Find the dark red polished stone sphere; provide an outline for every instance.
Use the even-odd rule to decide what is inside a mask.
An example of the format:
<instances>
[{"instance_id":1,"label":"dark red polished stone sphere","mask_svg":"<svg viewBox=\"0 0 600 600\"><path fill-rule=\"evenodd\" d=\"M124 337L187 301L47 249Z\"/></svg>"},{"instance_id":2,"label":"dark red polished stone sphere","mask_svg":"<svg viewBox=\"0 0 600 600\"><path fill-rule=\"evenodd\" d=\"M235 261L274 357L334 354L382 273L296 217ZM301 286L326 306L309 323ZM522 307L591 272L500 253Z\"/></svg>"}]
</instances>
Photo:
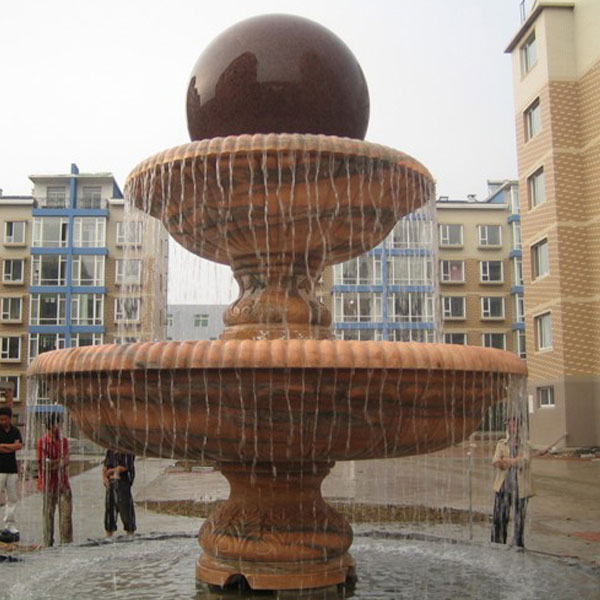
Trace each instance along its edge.
<instances>
[{"instance_id":1,"label":"dark red polished stone sphere","mask_svg":"<svg viewBox=\"0 0 600 600\"><path fill-rule=\"evenodd\" d=\"M261 133L307 133L333 135L364 139L369 119L369 96L366 80L358 62L345 43L325 27L302 17L276 14L250 18L231 27L218 36L203 52L193 70L187 93L187 108L188 128L192 141L220 136Z\"/></svg>"}]
</instances>

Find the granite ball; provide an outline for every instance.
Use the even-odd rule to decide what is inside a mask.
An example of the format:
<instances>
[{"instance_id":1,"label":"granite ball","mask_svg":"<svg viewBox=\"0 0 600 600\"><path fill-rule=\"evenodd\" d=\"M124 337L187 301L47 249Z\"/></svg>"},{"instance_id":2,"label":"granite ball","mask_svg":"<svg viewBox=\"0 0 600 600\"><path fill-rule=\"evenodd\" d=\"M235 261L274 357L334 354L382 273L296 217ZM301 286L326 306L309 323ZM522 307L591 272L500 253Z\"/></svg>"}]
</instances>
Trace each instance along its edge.
<instances>
[{"instance_id":1,"label":"granite ball","mask_svg":"<svg viewBox=\"0 0 600 600\"><path fill-rule=\"evenodd\" d=\"M224 31L205 49L194 66L187 92L187 115L189 135L193 141L221 136L262 133L303 133L333 135L364 140L369 118L369 97L367 83L359 63L344 42L329 30L319 24L299 16L272 14L247 19Z\"/></svg>"}]
</instances>

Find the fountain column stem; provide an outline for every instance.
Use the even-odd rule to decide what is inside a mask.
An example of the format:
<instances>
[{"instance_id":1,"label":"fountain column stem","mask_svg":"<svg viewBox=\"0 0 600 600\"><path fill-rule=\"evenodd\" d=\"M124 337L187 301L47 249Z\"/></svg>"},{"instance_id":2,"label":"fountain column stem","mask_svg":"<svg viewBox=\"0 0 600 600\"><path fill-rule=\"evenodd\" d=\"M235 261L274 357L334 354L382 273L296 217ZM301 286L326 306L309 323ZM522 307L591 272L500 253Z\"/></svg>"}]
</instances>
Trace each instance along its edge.
<instances>
[{"instance_id":1,"label":"fountain column stem","mask_svg":"<svg viewBox=\"0 0 600 600\"><path fill-rule=\"evenodd\" d=\"M229 499L207 519L199 533L199 540L204 552L197 564L197 578L219 586L226 586L243 576L253 589L295 589L327 586L339 583L354 573L352 559L347 552L352 542L352 530L345 517L333 509L323 499L319 488L333 463L303 463L261 464L255 465L224 463L220 468L232 487Z\"/></svg>"}]
</instances>

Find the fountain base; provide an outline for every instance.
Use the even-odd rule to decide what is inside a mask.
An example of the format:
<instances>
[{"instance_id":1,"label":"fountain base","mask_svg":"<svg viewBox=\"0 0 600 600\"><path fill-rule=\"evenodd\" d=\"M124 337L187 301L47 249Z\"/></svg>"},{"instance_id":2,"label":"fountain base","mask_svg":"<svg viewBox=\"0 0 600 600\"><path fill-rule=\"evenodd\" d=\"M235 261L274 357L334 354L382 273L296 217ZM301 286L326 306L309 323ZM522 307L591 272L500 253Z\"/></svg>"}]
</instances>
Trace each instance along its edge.
<instances>
[{"instance_id":1,"label":"fountain base","mask_svg":"<svg viewBox=\"0 0 600 600\"><path fill-rule=\"evenodd\" d=\"M243 577L253 590L271 590L319 588L342 583L354 577L354 562L347 551L352 543L352 530L346 519L323 500L320 489L323 480L330 470L332 463L287 463L247 465L226 463L220 466L231 487L230 498L207 519L199 533L199 540L204 552L198 561L196 569L197 580L221 587L227 587Z\"/></svg>"}]
</instances>

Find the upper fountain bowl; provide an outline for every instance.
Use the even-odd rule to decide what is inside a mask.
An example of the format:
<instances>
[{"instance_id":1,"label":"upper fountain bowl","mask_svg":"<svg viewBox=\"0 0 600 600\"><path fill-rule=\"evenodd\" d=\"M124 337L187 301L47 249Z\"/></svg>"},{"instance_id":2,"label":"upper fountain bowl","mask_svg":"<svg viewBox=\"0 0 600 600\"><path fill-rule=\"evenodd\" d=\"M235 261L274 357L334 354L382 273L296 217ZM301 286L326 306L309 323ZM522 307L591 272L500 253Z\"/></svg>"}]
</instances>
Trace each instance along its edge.
<instances>
[{"instance_id":1,"label":"upper fountain bowl","mask_svg":"<svg viewBox=\"0 0 600 600\"><path fill-rule=\"evenodd\" d=\"M187 93L187 108L188 130L193 141L221 136L263 133L310 133L364 139L369 119L369 97L367 83L359 63L345 43L325 27L299 16L274 14L250 18L231 27L218 36L202 53L193 70Z\"/></svg>"}]
</instances>

